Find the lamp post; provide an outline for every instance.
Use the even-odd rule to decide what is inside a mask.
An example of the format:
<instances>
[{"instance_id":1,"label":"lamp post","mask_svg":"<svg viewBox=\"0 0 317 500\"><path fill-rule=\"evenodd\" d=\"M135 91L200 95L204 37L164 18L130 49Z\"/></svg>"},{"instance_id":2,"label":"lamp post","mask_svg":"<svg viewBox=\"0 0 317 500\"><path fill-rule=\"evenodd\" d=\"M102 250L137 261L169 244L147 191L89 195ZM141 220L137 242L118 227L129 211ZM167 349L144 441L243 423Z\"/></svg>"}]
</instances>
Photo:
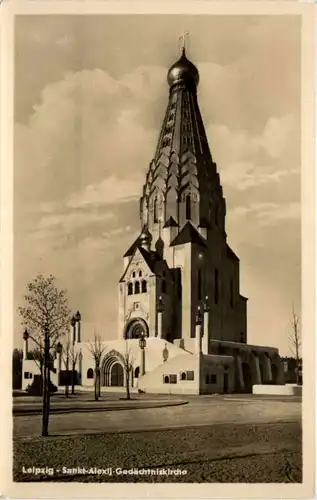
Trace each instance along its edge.
<instances>
[{"instance_id":1,"label":"lamp post","mask_svg":"<svg viewBox=\"0 0 317 500\"><path fill-rule=\"evenodd\" d=\"M56 352L58 356L57 369L57 373L58 387L60 384L61 366L61 363L63 347L61 343L59 341L56 347Z\"/></svg>"},{"instance_id":2,"label":"lamp post","mask_svg":"<svg viewBox=\"0 0 317 500\"><path fill-rule=\"evenodd\" d=\"M23 346L23 359L26 360L27 360L28 352L28 344L29 334L27 329L26 328L23 334L24 345Z\"/></svg>"},{"instance_id":3,"label":"lamp post","mask_svg":"<svg viewBox=\"0 0 317 500\"><path fill-rule=\"evenodd\" d=\"M146 341L144 333L143 333L140 338L139 341L139 346L141 350L141 375L144 375L145 373L145 353Z\"/></svg>"},{"instance_id":4,"label":"lamp post","mask_svg":"<svg viewBox=\"0 0 317 500\"><path fill-rule=\"evenodd\" d=\"M79 382L81 386L82 384L82 365L83 355L81 349L78 356L79 364Z\"/></svg>"},{"instance_id":5,"label":"lamp post","mask_svg":"<svg viewBox=\"0 0 317 500\"><path fill-rule=\"evenodd\" d=\"M76 320L74 315L71 319L71 322L70 322L73 329L73 337L72 344L75 345L76 339Z\"/></svg>"},{"instance_id":6,"label":"lamp post","mask_svg":"<svg viewBox=\"0 0 317 500\"><path fill-rule=\"evenodd\" d=\"M164 304L162 298L162 296L159 296L158 305L157 307L158 317L157 325L158 335L159 338L162 338L162 333L163 335L162 328L162 323L164 308Z\"/></svg>"},{"instance_id":7,"label":"lamp post","mask_svg":"<svg viewBox=\"0 0 317 500\"><path fill-rule=\"evenodd\" d=\"M74 317L75 321L78 323L77 332L77 342L80 343L81 341L81 315L79 311L77 311Z\"/></svg>"},{"instance_id":8,"label":"lamp post","mask_svg":"<svg viewBox=\"0 0 317 500\"><path fill-rule=\"evenodd\" d=\"M209 298L210 297L206 296L204 302L203 308L204 312L203 323L203 332L202 330L203 339L202 344L203 342L203 352L208 353L208 348L209 334L208 336L209 330L209 317L210 309Z\"/></svg>"},{"instance_id":9,"label":"lamp post","mask_svg":"<svg viewBox=\"0 0 317 500\"><path fill-rule=\"evenodd\" d=\"M202 337L201 332L202 334L203 317L200 306L198 306L196 316L196 327L195 331L196 335L196 346L198 355L200 353L201 353L202 348L201 343L201 339Z\"/></svg>"}]
</instances>

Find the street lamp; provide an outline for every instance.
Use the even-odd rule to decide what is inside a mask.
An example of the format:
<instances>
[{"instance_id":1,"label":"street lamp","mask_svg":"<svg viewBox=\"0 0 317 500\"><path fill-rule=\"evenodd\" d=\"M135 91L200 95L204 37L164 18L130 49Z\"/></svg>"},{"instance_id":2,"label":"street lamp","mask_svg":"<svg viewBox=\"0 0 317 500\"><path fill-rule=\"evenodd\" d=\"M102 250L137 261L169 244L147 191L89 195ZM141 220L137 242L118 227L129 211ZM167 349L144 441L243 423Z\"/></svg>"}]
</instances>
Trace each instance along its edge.
<instances>
[{"instance_id":1,"label":"street lamp","mask_svg":"<svg viewBox=\"0 0 317 500\"><path fill-rule=\"evenodd\" d=\"M164 304L162 298L162 296L159 296L158 305L157 309L159 313L165 312L164 311Z\"/></svg>"},{"instance_id":2,"label":"street lamp","mask_svg":"<svg viewBox=\"0 0 317 500\"><path fill-rule=\"evenodd\" d=\"M203 323L203 318L200 307L199 305L197 310L196 317L196 325L201 326Z\"/></svg>"},{"instance_id":3,"label":"street lamp","mask_svg":"<svg viewBox=\"0 0 317 500\"><path fill-rule=\"evenodd\" d=\"M140 338L139 341L139 346L141 350L144 350L146 346L146 341L144 333L143 333Z\"/></svg>"},{"instance_id":4,"label":"street lamp","mask_svg":"<svg viewBox=\"0 0 317 500\"><path fill-rule=\"evenodd\" d=\"M63 347L61 343L59 341L56 346L56 350L57 354L61 354L63 349Z\"/></svg>"},{"instance_id":5,"label":"street lamp","mask_svg":"<svg viewBox=\"0 0 317 500\"><path fill-rule=\"evenodd\" d=\"M70 322L73 329L73 345L75 344L76 336L76 320L74 315L73 317L72 317Z\"/></svg>"},{"instance_id":6,"label":"street lamp","mask_svg":"<svg viewBox=\"0 0 317 500\"><path fill-rule=\"evenodd\" d=\"M209 297L207 296L205 297L204 306L204 311L205 313L209 313L210 312Z\"/></svg>"},{"instance_id":7,"label":"street lamp","mask_svg":"<svg viewBox=\"0 0 317 500\"><path fill-rule=\"evenodd\" d=\"M23 337L24 341L27 341L29 337L29 334L27 329L26 328L23 334Z\"/></svg>"},{"instance_id":8,"label":"street lamp","mask_svg":"<svg viewBox=\"0 0 317 500\"><path fill-rule=\"evenodd\" d=\"M76 314L74 315L74 319L78 324L78 331L77 340L80 344L81 340L81 315L79 311L77 310Z\"/></svg>"},{"instance_id":9,"label":"street lamp","mask_svg":"<svg viewBox=\"0 0 317 500\"><path fill-rule=\"evenodd\" d=\"M145 373L145 353L146 341L144 333L143 333L139 340L139 346L141 350L141 375L144 375Z\"/></svg>"}]
</instances>

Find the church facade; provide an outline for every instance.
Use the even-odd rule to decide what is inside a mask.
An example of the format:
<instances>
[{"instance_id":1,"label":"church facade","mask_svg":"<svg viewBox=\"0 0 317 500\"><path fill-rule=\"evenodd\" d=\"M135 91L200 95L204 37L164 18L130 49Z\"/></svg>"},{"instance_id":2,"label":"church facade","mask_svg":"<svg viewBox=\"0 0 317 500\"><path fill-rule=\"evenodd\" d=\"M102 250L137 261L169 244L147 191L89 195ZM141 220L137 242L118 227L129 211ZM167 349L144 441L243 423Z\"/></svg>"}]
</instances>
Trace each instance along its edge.
<instances>
[{"instance_id":1,"label":"church facade","mask_svg":"<svg viewBox=\"0 0 317 500\"><path fill-rule=\"evenodd\" d=\"M240 293L240 260L229 245L226 230L226 204L216 164L212 157L197 99L198 69L189 61L183 48L181 57L168 71L169 98L155 154L147 171L140 201L140 233L123 256L123 270L118 287L118 339L105 342L107 349L101 368L101 384L106 388L124 386L126 382L125 358L128 352L132 363L129 381L133 390L157 393L193 394L236 392L251 392L254 384L283 384L283 369L277 349L273 347L249 345L247 341L247 298ZM80 356L78 371L78 383L84 388L92 388L94 381L94 365L88 343L82 342L75 333L74 342ZM61 369L61 360L57 361L56 380ZM24 361L25 370L31 361Z\"/></svg>"}]
</instances>

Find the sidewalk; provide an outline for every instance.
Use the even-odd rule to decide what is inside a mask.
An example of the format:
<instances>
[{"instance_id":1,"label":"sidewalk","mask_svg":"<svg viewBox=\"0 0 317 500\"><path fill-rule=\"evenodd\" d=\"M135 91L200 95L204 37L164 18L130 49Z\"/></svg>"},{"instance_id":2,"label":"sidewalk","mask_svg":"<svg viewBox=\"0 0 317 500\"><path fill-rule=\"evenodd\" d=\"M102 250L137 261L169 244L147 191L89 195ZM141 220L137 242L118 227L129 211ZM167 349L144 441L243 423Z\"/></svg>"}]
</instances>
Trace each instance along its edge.
<instances>
[{"instance_id":1,"label":"sidewalk","mask_svg":"<svg viewBox=\"0 0 317 500\"><path fill-rule=\"evenodd\" d=\"M98 401L90 400L83 401L64 397L64 400L52 398L51 403L50 413L62 413L85 412L108 411L114 411L138 409L159 408L170 406L176 406L188 403L185 399L167 399L169 398L161 399L154 398L141 400L133 397L129 400L125 400L123 397L120 399L113 399L103 398ZM30 401L30 398L25 398L23 402L20 397L18 400L13 402L13 416L39 415L42 411L42 405L41 401Z\"/></svg>"}]
</instances>

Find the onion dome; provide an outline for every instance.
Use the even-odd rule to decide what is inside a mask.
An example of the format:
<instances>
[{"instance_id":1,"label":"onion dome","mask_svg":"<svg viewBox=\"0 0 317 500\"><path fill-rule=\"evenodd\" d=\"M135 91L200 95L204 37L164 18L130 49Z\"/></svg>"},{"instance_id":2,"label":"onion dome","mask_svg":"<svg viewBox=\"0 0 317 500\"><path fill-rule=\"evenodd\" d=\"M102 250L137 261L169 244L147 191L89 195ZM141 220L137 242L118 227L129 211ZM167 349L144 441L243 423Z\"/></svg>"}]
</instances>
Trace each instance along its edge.
<instances>
[{"instance_id":1,"label":"onion dome","mask_svg":"<svg viewBox=\"0 0 317 500\"><path fill-rule=\"evenodd\" d=\"M147 225L144 225L140 234L139 239L140 246L148 250L150 250L152 241L152 236L148 229Z\"/></svg>"},{"instance_id":2,"label":"onion dome","mask_svg":"<svg viewBox=\"0 0 317 500\"><path fill-rule=\"evenodd\" d=\"M167 76L167 80L170 87L179 84L184 84L188 87L196 87L199 82L199 73L196 67L192 62L187 59L185 52L185 48L182 49L182 54L179 60L172 65L168 71Z\"/></svg>"}]
</instances>

